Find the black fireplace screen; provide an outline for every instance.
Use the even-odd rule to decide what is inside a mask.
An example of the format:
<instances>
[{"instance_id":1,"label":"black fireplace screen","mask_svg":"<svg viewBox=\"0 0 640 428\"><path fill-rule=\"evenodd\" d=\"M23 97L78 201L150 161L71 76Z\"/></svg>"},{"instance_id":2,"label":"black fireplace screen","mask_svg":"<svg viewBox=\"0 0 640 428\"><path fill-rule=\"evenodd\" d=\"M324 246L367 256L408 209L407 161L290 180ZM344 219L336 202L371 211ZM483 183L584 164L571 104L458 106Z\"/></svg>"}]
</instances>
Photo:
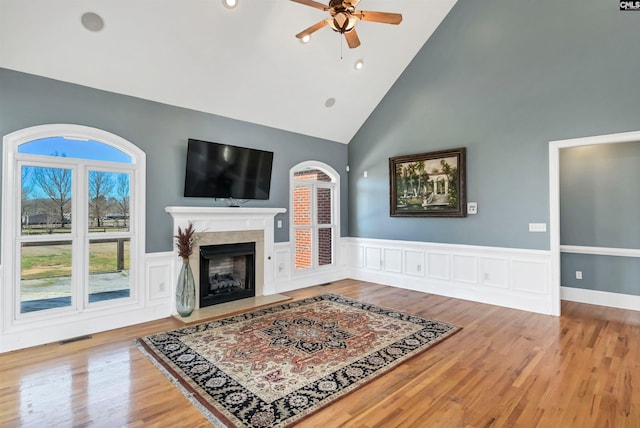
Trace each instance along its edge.
<instances>
[{"instance_id":1,"label":"black fireplace screen","mask_svg":"<svg viewBox=\"0 0 640 428\"><path fill-rule=\"evenodd\" d=\"M255 242L225 244L200 246L200 308L204 307L255 296Z\"/></svg>"}]
</instances>

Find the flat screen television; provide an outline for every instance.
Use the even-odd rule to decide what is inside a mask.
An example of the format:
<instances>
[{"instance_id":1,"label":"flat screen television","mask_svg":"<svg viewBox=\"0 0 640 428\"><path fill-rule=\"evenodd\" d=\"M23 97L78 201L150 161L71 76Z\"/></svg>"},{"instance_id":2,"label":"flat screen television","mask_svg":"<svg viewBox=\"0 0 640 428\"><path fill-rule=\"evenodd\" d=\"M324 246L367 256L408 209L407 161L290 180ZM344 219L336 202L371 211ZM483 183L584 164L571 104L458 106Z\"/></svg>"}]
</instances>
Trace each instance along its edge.
<instances>
[{"instance_id":1,"label":"flat screen television","mask_svg":"<svg viewBox=\"0 0 640 428\"><path fill-rule=\"evenodd\" d=\"M269 200L273 156L272 152L235 146L193 139L188 139L184 197L198 197Z\"/></svg>"}]
</instances>

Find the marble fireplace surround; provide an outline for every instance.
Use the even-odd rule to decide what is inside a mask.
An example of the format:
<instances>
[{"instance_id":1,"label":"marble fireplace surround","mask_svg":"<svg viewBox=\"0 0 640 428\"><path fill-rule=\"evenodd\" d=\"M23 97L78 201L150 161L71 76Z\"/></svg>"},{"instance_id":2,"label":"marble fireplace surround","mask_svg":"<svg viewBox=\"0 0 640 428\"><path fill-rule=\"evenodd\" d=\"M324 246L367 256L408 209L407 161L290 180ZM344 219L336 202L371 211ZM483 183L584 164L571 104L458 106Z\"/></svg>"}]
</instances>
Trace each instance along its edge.
<instances>
[{"instance_id":1,"label":"marble fireplace surround","mask_svg":"<svg viewBox=\"0 0 640 428\"><path fill-rule=\"evenodd\" d=\"M169 206L164 209L173 217L173 236L177 235L178 227L185 228L191 221L196 232L197 242L190 260L191 265L196 285L199 285L199 246L204 245L210 245L247 242L256 242L256 296L272 295L276 293L274 281L274 219L277 214L287 212L284 208L215 207L199 207ZM199 308L199 296L197 296L196 307ZM177 263L182 262L176 257ZM173 289L175 295L175 283Z\"/></svg>"}]
</instances>

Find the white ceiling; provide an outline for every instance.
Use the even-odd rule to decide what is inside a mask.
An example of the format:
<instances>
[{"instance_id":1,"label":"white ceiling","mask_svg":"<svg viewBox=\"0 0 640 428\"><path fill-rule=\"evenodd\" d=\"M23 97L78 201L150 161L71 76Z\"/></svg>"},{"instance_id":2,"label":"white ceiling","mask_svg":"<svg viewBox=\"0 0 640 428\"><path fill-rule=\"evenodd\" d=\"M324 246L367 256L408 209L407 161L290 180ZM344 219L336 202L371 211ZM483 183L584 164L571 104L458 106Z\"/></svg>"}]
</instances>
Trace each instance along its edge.
<instances>
[{"instance_id":1,"label":"white ceiling","mask_svg":"<svg viewBox=\"0 0 640 428\"><path fill-rule=\"evenodd\" d=\"M355 49L349 49L341 36L326 27L316 32L309 44L303 45L294 35L328 16L326 12L286 0L240 0L237 9L224 9L221 0L0 0L0 67L6 68L259 124L343 143L349 142L406 67L454 5L457 0L362 0L357 9L402 13L403 21L399 26L360 21L356 26L362 45ZM95 12L104 19L103 31L90 32L81 25L80 18L86 12ZM354 69L355 60L364 59L365 67L358 71ZM324 105L332 96L336 103L330 109Z\"/></svg>"}]
</instances>

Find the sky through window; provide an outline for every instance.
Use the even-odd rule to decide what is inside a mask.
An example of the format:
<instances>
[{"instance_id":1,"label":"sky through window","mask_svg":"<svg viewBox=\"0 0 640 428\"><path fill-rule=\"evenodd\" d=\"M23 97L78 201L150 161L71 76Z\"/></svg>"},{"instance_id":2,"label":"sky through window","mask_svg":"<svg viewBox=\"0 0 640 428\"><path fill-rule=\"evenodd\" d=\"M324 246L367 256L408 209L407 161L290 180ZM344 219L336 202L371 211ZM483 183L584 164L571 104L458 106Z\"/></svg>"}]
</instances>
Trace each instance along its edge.
<instances>
[{"instance_id":1,"label":"sky through window","mask_svg":"<svg viewBox=\"0 0 640 428\"><path fill-rule=\"evenodd\" d=\"M18 153L52 156L63 156L73 158L114 162L131 164L132 160L130 156L123 152L109 145L93 140L79 140L62 137L50 137L41 139L34 140L19 146Z\"/></svg>"}]
</instances>

